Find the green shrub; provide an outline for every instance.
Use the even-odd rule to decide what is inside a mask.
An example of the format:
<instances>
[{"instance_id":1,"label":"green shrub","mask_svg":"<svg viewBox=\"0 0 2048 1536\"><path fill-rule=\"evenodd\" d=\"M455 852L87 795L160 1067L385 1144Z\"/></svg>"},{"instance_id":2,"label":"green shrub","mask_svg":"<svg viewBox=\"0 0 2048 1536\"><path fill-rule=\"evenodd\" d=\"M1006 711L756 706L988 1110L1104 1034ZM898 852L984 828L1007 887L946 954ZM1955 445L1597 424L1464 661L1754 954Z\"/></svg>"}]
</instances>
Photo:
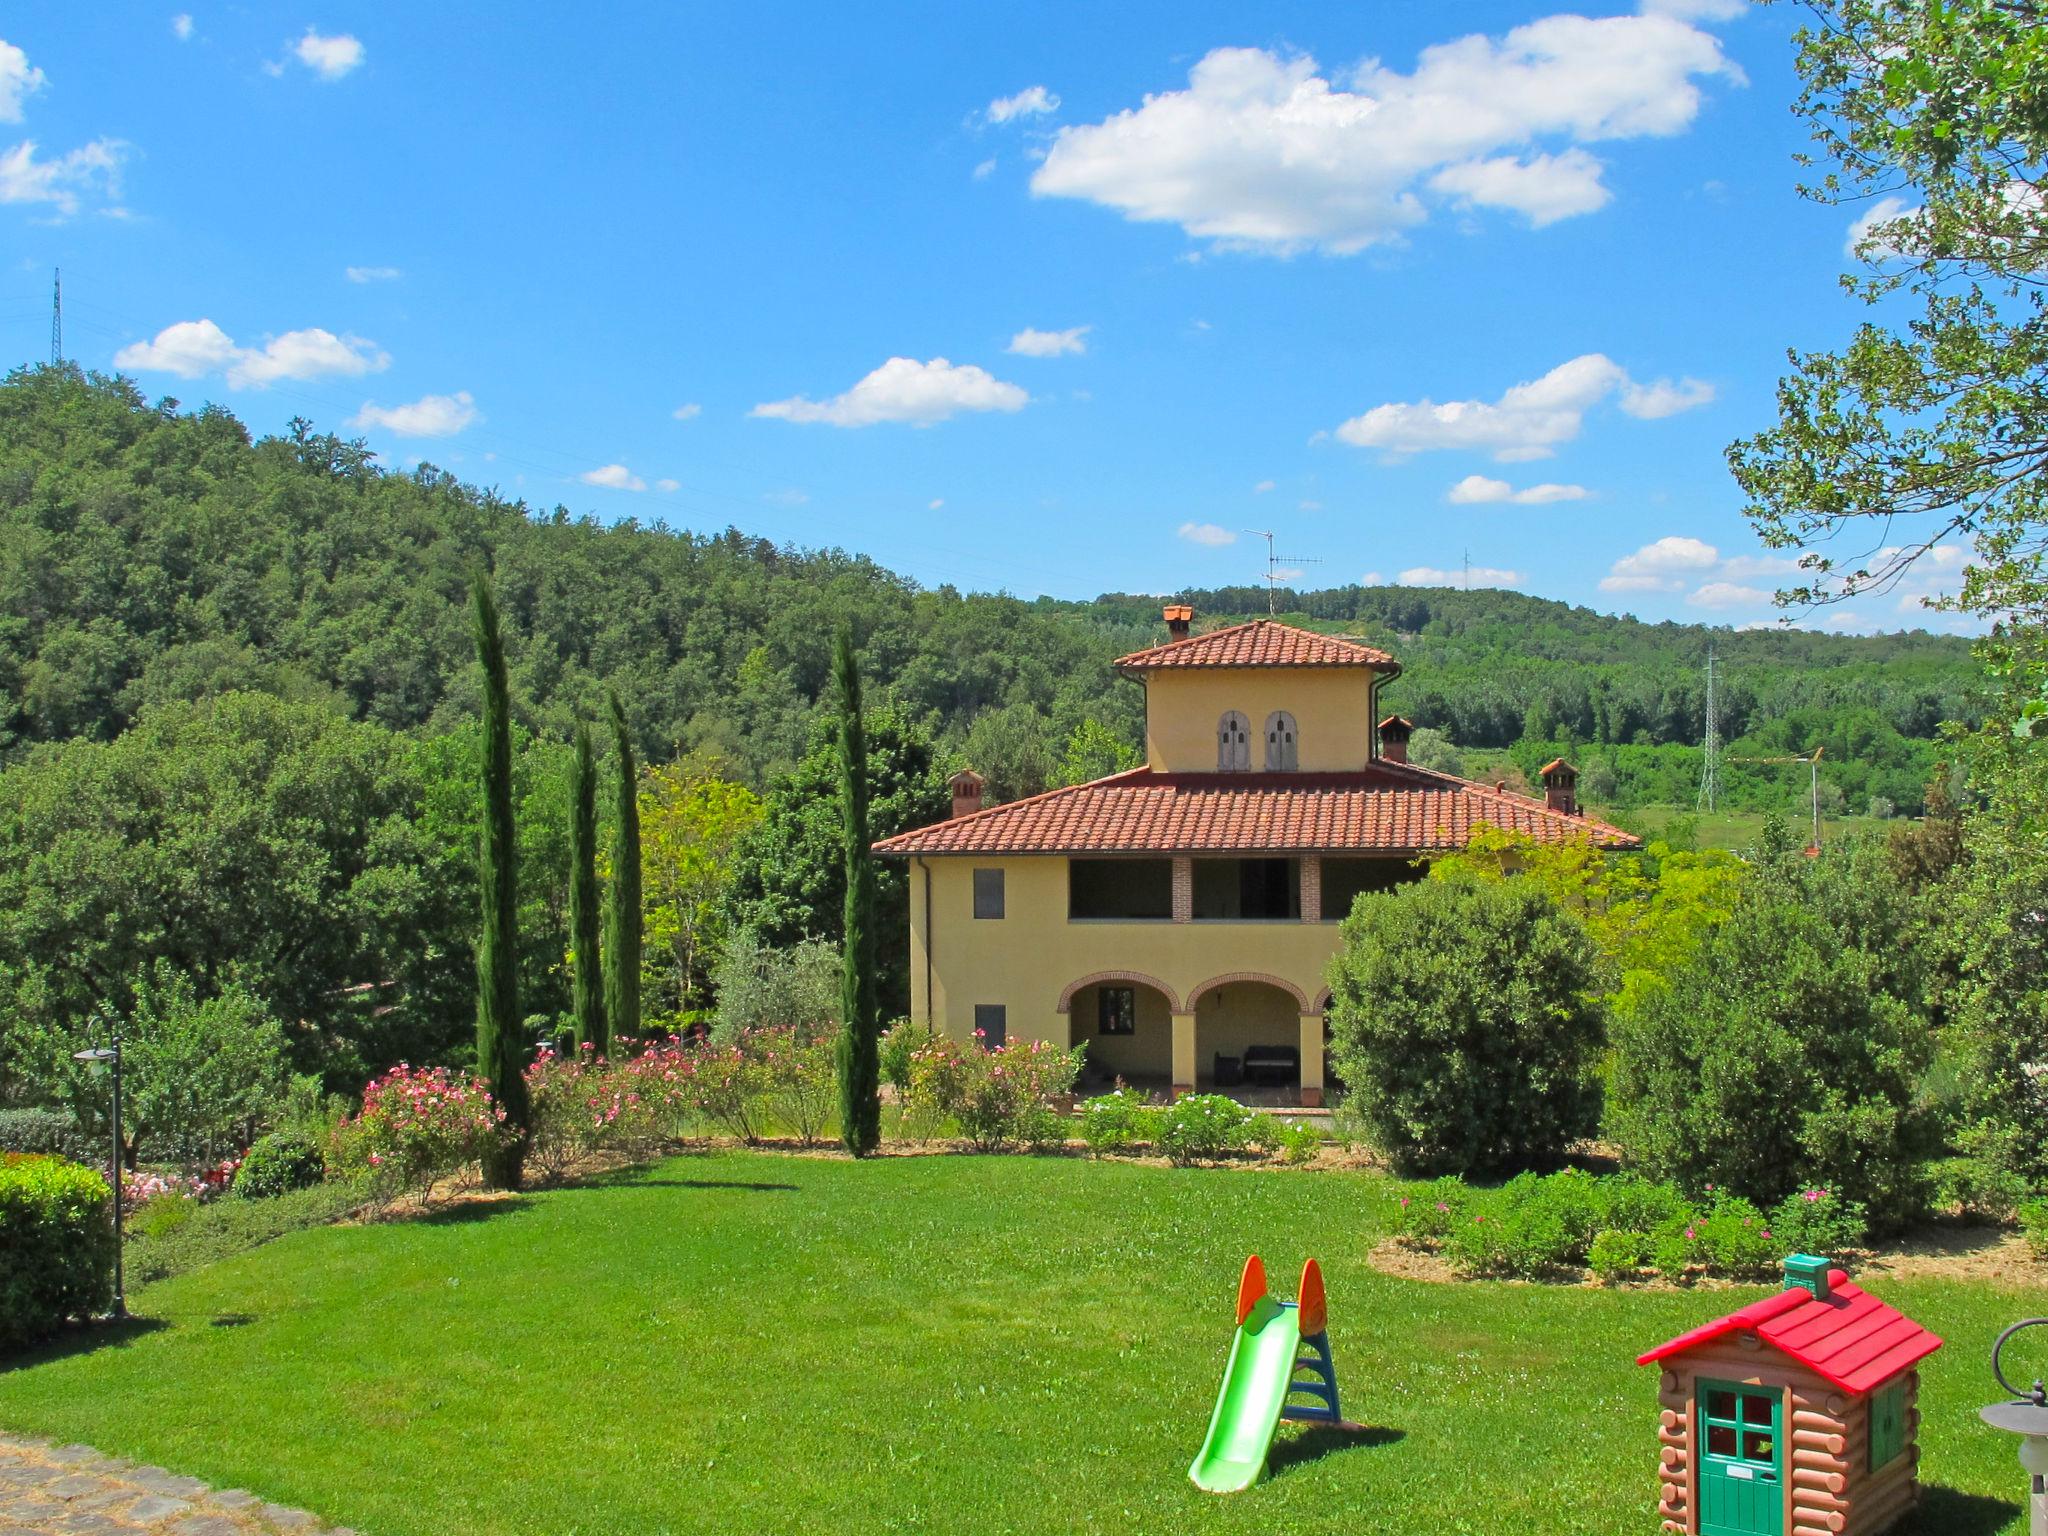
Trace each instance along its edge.
<instances>
[{"instance_id":1,"label":"green shrub","mask_svg":"<svg viewBox=\"0 0 2048 1536\"><path fill-rule=\"evenodd\" d=\"M89 1317L111 1304L113 1247L110 1188L99 1173L57 1157L11 1154L0 1156L0 1349L12 1349L45 1335L71 1319Z\"/></svg>"},{"instance_id":2,"label":"green shrub","mask_svg":"<svg viewBox=\"0 0 2048 1536\"><path fill-rule=\"evenodd\" d=\"M1067 1096L1080 1069L1081 1050L1059 1048L1046 1042L1021 1040L990 1050L973 1045L963 1048L946 1037L936 1037L913 1052L907 1114L923 1118L951 1117L977 1151L997 1151L1018 1140L1036 1146L1058 1138L1054 1128L1063 1133L1063 1122L1049 1114L1051 1101Z\"/></svg>"},{"instance_id":3,"label":"green shrub","mask_svg":"<svg viewBox=\"0 0 2048 1536\"><path fill-rule=\"evenodd\" d=\"M326 1182L262 1200L223 1199L200 1205L195 1202L190 1216L170 1230L155 1236L131 1235L127 1253L127 1272L130 1283L143 1284L185 1272L250 1249L295 1230L329 1224L349 1216L365 1202L362 1189L342 1182Z\"/></svg>"},{"instance_id":4,"label":"green shrub","mask_svg":"<svg viewBox=\"0 0 2048 1536\"><path fill-rule=\"evenodd\" d=\"M936 1031L928 1024L902 1018L891 1023L882 1036L878 1048L878 1064L881 1080L895 1088L900 1096L908 1093L911 1083L911 1060L916 1051L936 1039Z\"/></svg>"},{"instance_id":5,"label":"green shrub","mask_svg":"<svg viewBox=\"0 0 2048 1536\"><path fill-rule=\"evenodd\" d=\"M1635 1278L1649 1258L1651 1245L1649 1235L1642 1231L1609 1229L1597 1234L1588 1248L1587 1264L1599 1279L1608 1284Z\"/></svg>"},{"instance_id":6,"label":"green shrub","mask_svg":"<svg viewBox=\"0 0 2048 1536\"><path fill-rule=\"evenodd\" d=\"M1129 1088L1119 1088L1111 1093L1087 1099L1079 1106L1082 1136L1091 1153L1098 1155L1127 1151L1153 1141L1158 1134L1160 1111L1141 1094Z\"/></svg>"},{"instance_id":7,"label":"green shrub","mask_svg":"<svg viewBox=\"0 0 2048 1536\"><path fill-rule=\"evenodd\" d=\"M2040 1197L2023 1202L2018 1207L2017 1214L2026 1243L2035 1258L2048 1262L2048 1197Z\"/></svg>"},{"instance_id":8,"label":"green shrub","mask_svg":"<svg viewBox=\"0 0 2048 1536\"><path fill-rule=\"evenodd\" d=\"M89 1167L106 1166L110 1157L110 1138L106 1133L92 1134L81 1129L72 1113L46 1108L0 1109L0 1153L9 1153L60 1156Z\"/></svg>"},{"instance_id":9,"label":"green shrub","mask_svg":"<svg viewBox=\"0 0 2048 1536\"><path fill-rule=\"evenodd\" d=\"M1473 1194L1459 1178L1447 1176L1427 1183L1407 1185L1398 1197L1395 1220L1399 1235L1424 1245L1438 1243L1445 1239Z\"/></svg>"},{"instance_id":10,"label":"green shrub","mask_svg":"<svg viewBox=\"0 0 2048 1536\"><path fill-rule=\"evenodd\" d=\"M1397 1167L1428 1172L1503 1173L1558 1160L1569 1144L1595 1128L1598 1099L1592 1071L1603 1035L1597 954L1583 924L1533 883L1463 879L1424 881L1360 900L1342 926L1342 947L1330 964L1332 1056L1370 1139Z\"/></svg>"},{"instance_id":11,"label":"green shrub","mask_svg":"<svg viewBox=\"0 0 2048 1536\"><path fill-rule=\"evenodd\" d=\"M1684 1280L1701 1258L1701 1248L1698 1240L1697 1213L1688 1211L1666 1218L1649 1236L1650 1262L1662 1277L1673 1282Z\"/></svg>"},{"instance_id":12,"label":"green shrub","mask_svg":"<svg viewBox=\"0 0 2048 1536\"><path fill-rule=\"evenodd\" d=\"M1533 1279L1570 1263L1583 1254L1584 1244L1574 1242L1556 1209L1527 1190L1515 1191L1509 1186L1467 1204L1465 1217L1451 1225L1445 1245L1449 1258L1463 1272L1475 1275L1510 1275Z\"/></svg>"},{"instance_id":13,"label":"green shrub","mask_svg":"<svg viewBox=\"0 0 2048 1536\"><path fill-rule=\"evenodd\" d=\"M1807 1189L1789 1196L1770 1211L1768 1225L1771 1239L1780 1256L1796 1252L1820 1256L1837 1256L1845 1251L1862 1248L1869 1237L1863 1208L1826 1189Z\"/></svg>"},{"instance_id":14,"label":"green shrub","mask_svg":"<svg viewBox=\"0 0 2048 1536\"><path fill-rule=\"evenodd\" d=\"M1697 1226L1699 1253L1710 1272L1734 1278L1753 1278L1775 1272L1785 1252L1759 1211L1749 1202L1735 1196L1718 1199Z\"/></svg>"},{"instance_id":15,"label":"green shrub","mask_svg":"<svg viewBox=\"0 0 2048 1536\"><path fill-rule=\"evenodd\" d=\"M167 1235L184 1225L203 1207L201 1201L192 1193L179 1190L167 1190L146 1199L124 1214L124 1231L129 1238L155 1238Z\"/></svg>"},{"instance_id":16,"label":"green shrub","mask_svg":"<svg viewBox=\"0 0 2048 1536\"><path fill-rule=\"evenodd\" d=\"M249 1149L235 1175L232 1188L236 1195L247 1198L270 1198L321 1182L325 1175L325 1159L322 1150L308 1135L297 1131L276 1131L258 1139Z\"/></svg>"},{"instance_id":17,"label":"green shrub","mask_svg":"<svg viewBox=\"0 0 2048 1536\"><path fill-rule=\"evenodd\" d=\"M1199 1161L1219 1159L1242 1147L1244 1134L1253 1117L1252 1112L1225 1095L1187 1095L1162 1112L1157 1139L1160 1147L1176 1166L1187 1166Z\"/></svg>"},{"instance_id":18,"label":"green shrub","mask_svg":"<svg viewBox=\"0 0 2048 1536\"><path fill-rule=\"evenodd\" d=\"M1240 1144L1269 1157L1277 1157L1292 1165L1304 1164L1312 1160L1322 1144L1322 1137L1313 1125L1303 1120L1290 1121L1268 1113L1256 1113L1243 1129Z\"/></svg>"},{"instance_id":19,"label":"green shrub","mask_svg":"<svg viewBox=\"0 0 2048 1536\"><path fill-rule=\"evenodd\" d=\"M1689 1210L1689 1204L1675 1186L1650 1180L1633 1173L1623 1173L1599 1180L1605 1208L1603 1225L1610 1230L1649 1233L1674 1216L1684 1214Z\"/></svg>"}]
</instances>

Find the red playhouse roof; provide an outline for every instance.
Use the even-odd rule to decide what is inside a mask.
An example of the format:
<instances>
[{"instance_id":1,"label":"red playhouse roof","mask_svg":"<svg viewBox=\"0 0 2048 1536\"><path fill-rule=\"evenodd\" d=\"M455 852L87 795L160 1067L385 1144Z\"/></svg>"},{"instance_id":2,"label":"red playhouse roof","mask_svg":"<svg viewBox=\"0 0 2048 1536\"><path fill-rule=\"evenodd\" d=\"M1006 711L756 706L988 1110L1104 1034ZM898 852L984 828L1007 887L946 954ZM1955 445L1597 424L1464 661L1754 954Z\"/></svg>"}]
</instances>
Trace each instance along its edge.
<instances>
[{"instance_id":1,"label":"red playhouse roof","mask_svg":"<svg viewBox=\"0 0 2048 1536\"><path fill-rule=\"evenodd\" d=\"M1551 810L1544 802L1409 765L1381 762L1359 773L1173 774L1144 768L954 818L877 842L879 854L1234 853L1344 852L1406 854L1464 849L1481 824L1525 834L1547 844L1589 835L1600 847L1638 847L1637 839L1600 821Z\"/></svg>"},{"instance_id":2,"label":"red playhouse roof","mask_svg":"<svg viewBox=\"0 0 2048 1536\"><path fill-rule=\"evenodd\" d=\"M1390 654L1363 644L1296 628L1270 619L1259 619L1125 655L1114 664L1125 671L1188 667L1363 667L1397 673L1398 665Z\"/></svg>"},{"instance_id":3,"label":"red playhouse roof","mask_svg":"<svg viewBox=\"0 0 2048 1536\"><path fill-rule=\"evenodd\" d=\"M1804 1288L1789 1288L1670 1341L1639 1357L1637 1364L1647 1364L1684 1353L1732 1333L1751 1329L1764 1341L1852 1394L1865 1393L1942 1347L1942 1339L1848 1281L1843 1270L1829 1270L1829 1295L1818 1300Z\"/></svg>"}]
</instances>

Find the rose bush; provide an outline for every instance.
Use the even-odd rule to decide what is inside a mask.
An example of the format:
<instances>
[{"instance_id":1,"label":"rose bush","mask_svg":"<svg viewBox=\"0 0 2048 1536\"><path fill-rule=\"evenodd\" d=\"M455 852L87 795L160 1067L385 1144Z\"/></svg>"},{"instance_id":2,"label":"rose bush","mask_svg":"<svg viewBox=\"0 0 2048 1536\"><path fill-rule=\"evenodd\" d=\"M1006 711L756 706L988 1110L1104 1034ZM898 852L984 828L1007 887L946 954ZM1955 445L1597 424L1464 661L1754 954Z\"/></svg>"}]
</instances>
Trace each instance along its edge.
<instances>
[{"instance_id":1,"label":"rose bush","mask_svg":"<svg viewBox=\"0 0 2048 1536\"><path fill-rule=\"evenodd\" d=\"M402 1063L365 1087L361 1111L336 1127L331 1163L358 1177L371 1198L384 1204L407 1192L426 1205L437 1182L480 1161L510 1135L504 1108L496 1103L481 1078L443 1068L414 1068Z\"/></svg>"}]
</instances>

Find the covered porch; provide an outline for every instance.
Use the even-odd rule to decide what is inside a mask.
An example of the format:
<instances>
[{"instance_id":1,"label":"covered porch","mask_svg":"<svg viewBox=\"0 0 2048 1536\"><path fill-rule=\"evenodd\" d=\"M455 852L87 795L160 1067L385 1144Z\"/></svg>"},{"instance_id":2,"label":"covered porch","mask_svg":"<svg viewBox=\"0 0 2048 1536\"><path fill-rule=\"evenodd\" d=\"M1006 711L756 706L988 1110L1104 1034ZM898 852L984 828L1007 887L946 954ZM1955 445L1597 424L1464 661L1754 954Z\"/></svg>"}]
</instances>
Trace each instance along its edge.
<instances>
[{"instance_id":1,"label":"covered porch","mask_svg":"<svg viewBox=\"0 0 2048 1536\"><path fill-rule=\"evenodd\" d=\"M1328 1085L1324 1012L1327 994L1312 996L1288 979L1266 973L1229 972L1207 978L1182 995L1164 979L1136 971L1105 971L1079 978L1064 989L1059 1006L1071 1045L1087 1047L1080 1092L1105 1092L1117 1082L1166 1099L1194 1092L1218 1092L1261 1108L1321 1108Z\"/></svg>"}]
</instances>

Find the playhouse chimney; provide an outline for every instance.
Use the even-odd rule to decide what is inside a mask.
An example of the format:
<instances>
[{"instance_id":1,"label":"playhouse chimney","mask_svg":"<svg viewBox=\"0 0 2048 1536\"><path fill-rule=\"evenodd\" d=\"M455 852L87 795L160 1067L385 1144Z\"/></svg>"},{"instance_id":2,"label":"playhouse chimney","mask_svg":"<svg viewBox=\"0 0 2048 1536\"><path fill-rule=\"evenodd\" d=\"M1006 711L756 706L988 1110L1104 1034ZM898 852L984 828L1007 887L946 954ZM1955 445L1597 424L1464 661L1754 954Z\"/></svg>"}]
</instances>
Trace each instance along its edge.
<instances>
[{"instance_id":1,"label":"playhouse chimney","mask_svg":"<svg viewBox=\"0 0 2048 1536\"><path fill-rule=\"evenodd\" d=\"M1187 639L1191 632L1191 626L1194 615L1193 606L1184 604L1165 605L1163 614L1171 640L1176 641Z\"/></svg>"},{"instance_id":2,"label":"playhouse chimney","mask_svg":"<svg viewBox=\"0 0 2048 1536\"><path fill-rule=\"evenodd\" d=\"M1568 816L1577 816L1579 812L1576 796L1577 769L1560 757L1552 760L1541 768L1540 773L1545 792L1546 803L1550 809Z\"/></svg>"},{"instance_id":3,"label":"playhouse chimney","mask_svg":"<svg viewBox=\"0 0 2048 1536\"><path fill-rule=\"evenodd\" d=\"M963 769L948 779L952 795L951 817L956 818L977 812L982 808L985 779L970 769Z\"/></svg>"},{"instance_id":4,"label":"playhouse chimney","mask_svg":"<svg viewBox=\"0 0 2048 1536\"><path fill-rule=\"evenodd\" d=\"M1408 746L1413 727L1412 722L1394 713L1379 723L1379 730L1382 760L1392 763L1403 764L1408 763Z\"/></svg>"}]
</instances>

